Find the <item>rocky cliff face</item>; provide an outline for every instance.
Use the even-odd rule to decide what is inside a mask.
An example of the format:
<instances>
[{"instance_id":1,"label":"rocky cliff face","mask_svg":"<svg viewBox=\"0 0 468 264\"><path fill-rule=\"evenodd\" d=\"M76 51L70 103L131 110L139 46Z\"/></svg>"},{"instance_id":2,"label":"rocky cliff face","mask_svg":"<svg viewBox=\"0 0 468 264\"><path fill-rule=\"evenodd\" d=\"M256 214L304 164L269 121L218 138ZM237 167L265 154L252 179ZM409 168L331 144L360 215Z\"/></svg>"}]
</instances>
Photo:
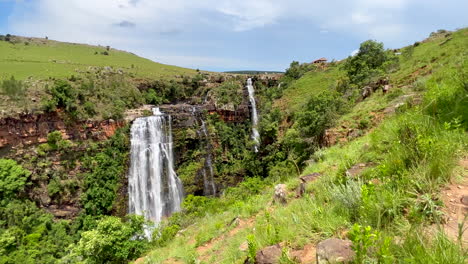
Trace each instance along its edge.
<instances>
[{"instance_id":1,"label":"rocky cliff face","mask_svg":"<svg viewBox=\"0 0 468 264\"><path fill-rule=\"evenodd\" d=\"M21 114L16 117L8 117L0 119L0 148L7 146L27 145L47 142L47 134L54 131L60 131L65 139L80 140L88 139L101 140L107 139L115 133L116 129L125 125L124 121L105 120L103 121L90 121L66 122L63 116L58 112L50 112L52 113L29 114Z\"/></svg>"}]
</instances>

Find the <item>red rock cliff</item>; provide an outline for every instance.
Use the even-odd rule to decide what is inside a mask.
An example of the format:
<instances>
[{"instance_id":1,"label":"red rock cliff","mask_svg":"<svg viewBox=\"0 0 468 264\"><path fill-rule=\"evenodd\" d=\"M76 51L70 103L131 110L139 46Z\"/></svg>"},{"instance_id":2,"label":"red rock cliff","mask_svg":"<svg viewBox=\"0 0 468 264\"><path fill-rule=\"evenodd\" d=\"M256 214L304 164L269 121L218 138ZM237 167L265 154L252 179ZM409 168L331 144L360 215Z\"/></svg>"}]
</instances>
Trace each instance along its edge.
<instances>
[{"instance_id":1,"label":"red rock cliff","mask_svg":"<svg viewBox=\"0 0 468 264\"><path fill-rule=\"evenodd\" d=\"M17 117L7 117L0 120L0 148L9 145L13 146L22 144L26 145L46 142L48 133L55 131L60 131L65 139L91 139L102 140L106 139L114 134L117 128L124 127L125 121L115 121L111 120L99 121L82 121L69 124L62 119L59 112L51 112L53 113L35 114L22 114Z\"/></svg>"}]
</instances>

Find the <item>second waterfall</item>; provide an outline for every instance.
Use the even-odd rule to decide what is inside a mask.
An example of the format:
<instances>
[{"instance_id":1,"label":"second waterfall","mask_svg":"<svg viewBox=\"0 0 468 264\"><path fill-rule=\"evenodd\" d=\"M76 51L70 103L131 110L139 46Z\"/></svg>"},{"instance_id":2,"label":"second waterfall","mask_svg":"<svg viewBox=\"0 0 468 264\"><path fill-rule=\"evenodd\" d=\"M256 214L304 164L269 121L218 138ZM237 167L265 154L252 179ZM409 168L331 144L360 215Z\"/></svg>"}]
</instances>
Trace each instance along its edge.
<instances>
[{"instance_id":1,"label":"second waterfall","mask_svg":"<svg viewBox=\"0 0 468 264\"><path fill-rule=\"evenodd\" d=\"M135 120L131 128L131 161L128 179L129 205L129 213L133 214L142 215L148 220L159 223L164 216L168 216L172 213L180 210L181 203L183 198L183 188L180 180L175 173L172 149L173 145L172 138L171 117L160 112L156 107L153 111L153 116L138 118ZM146 236L150 239L152 230L145 230Z\"/></svg>"},{"instance_id":2,"label":"second waterfall","mask_svg":"<svg viewBox=\"0 0 468 264\"><path fill-rule=\"evenodd\" d=\"M251 109L252 129L252 137L255 143L255 152L258 152L258 148L260 144L260 135L258 131L258 118L256 106L255 95L255 91L252 83L252 79L248 77L247 83L247 87L249 95L249 99L251 104L252 110Z\"/></svg>"}]
</instances>

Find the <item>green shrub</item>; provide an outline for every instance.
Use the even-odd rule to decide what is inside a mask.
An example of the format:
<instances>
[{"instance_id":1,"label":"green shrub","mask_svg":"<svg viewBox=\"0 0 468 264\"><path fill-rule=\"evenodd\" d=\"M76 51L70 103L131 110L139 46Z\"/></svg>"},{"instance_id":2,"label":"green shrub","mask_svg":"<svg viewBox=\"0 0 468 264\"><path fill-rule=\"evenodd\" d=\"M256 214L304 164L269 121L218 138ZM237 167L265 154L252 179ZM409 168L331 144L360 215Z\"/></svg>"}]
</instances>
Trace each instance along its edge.
<instances>
[{"instance_id":1,"label":"green shrub","mask_svg":"<svg viewBox=\"0 0 468 264\"><path fill-rule=\"evenodd\" d=\"M117 217L107 216L98 221L96 228L82 233L80 241L74 246L68 258L77 261L83 257L86 263L125 263L129 260L137 258L146 250L148 243L144 236L143 229L145 221L142 216L128 216L124 222Z\"/></svg>"},{"instance_id":2,"label":"green shrub","mask_svg":"<svg viewBox=\"0 0 468 264\"><path fill-rule=\"evenodd\" d=\"M25 94L26 88L23 83L24 82L15 79L13 75L9 80L4 80L2 81L0 86L3 93L14 99L17 99L24 96Z\"/></svg>"},{"instance_id":3,"label":"green shrub","mask_svg":"<svg viewBox=\"0 0 468 264\"><path fill-rule=\"evenodd\" d=\"M353 84L359 85L370 81L374 77L381 75L384 71L385 64L389 61L390 57L384 50L383 44L372 40L364 41L360 46L359 51L356 55L352 57L348 57L344 66L345 71L346 71L350 81Z\"/></svg>"},{"instance_id":4,"label":"green shrub","mask_svg":"<svg viewBox=\"0 0 468 264\"><path fill-rule=\"evenodd\" d=\"M100 152L90 156L85 156L83 160L83 166L87 171L84 175L84 191L80 201L88 215L96 216L108 214L113 208L119 186L119 181L126 172L126 161L128 157L129 143L128 137L124 129L119 129L114 136L107 141Z\"/></svg>"},{"instance_id":5,"label":"green shrub","mask_svg":"<svg viewBox=\"0 0 468 264\"><path fill-rule=\"evenodd\" d=\"M16 163L16 161L8 159L0 159L0 196L2 199L0 202L8 202L8 198L11 198L15 196L24 189L26 184L27 180L31 173Z\"/></svg>"},{"instance_id":6,"label":"green shrub","mask_svg":"<svg viewBox=\"0 0 468 264\"><path fill-rule=\"evenodd\" d=\"M317 67L316 65L309 63L305 63L301 64L297 61L293 61L288 69L287 70L286 68L285 77L293 79L293 80L298 79L304 75L305 73L316 69Z\"/></svg>"},{"instance_id":7,"label":"green shrub","mask_svg":"<svg viewBox=\"0 0 468 264\"><path fill-rule=\"evenodd\" d=\"M48 111L54 111L58 108L61 108L70 113L75 113L77 106L75 102L76 98L76 94L73 88L67 81L61 80L56 80L54 84L48 91L52 98L49 100L43 102L43 107Z\"/></svg>"},{"instance_id":8,"label":"green shrub","mask_svg":"<svg viewBox=\"0 0 468 264\"><path fill-rule=\"evenodd\" d=\"M175 224L171 225L164 225L157 229L153 232L153 239L152 243L158 247L162 247L166 246L168 242L172 240L181 228L179 225Z\"/></svg>"},{"instance_id":9,"label":"green shrub","mask_svg":"<svg viewBox=\"0 0 468 264\"><path fill-rule=\"evenodd\" d=\"M250 262L251 263L255 263L256 259L256 254L258 249L258 245L256 240L254 234L250 234L247 236L248 248L248 258Z\"/></svg>"}]
</instances>

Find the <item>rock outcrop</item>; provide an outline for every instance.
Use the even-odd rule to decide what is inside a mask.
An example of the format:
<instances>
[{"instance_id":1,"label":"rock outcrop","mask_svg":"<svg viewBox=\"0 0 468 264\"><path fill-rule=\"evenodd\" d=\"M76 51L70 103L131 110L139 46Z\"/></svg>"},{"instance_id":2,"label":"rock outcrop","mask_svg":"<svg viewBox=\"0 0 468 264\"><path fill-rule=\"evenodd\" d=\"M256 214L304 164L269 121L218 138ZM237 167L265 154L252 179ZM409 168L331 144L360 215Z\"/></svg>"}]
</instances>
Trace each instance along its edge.
<instances>
[{"instance_id":1,"label":"rock outcrop","mask_svg":"<svg viewBox=\"0 0 468 264\"><path fill-rule=\"evenodd\" d=\"M50 112L52 113L30 114L21 114L17 117L7 117L0 120L0 148L7 146L26 145L41 143L46 142L48 133L55 131L60 131L65 139L78 139L82 140L87 139L104 140L112 136L117 129L124 126L126 122L110 120L98 121L90 121L66 122L59 112Z\"/></svg>"},{"instance_id":2,"label":"rock outcrop","mask_svg":"<svg viewBox=\"0 0 468 264\"><path fill-rule=\"evenodd\" d=\"M355 254L352 248L352 242L348 240L343 240L335 238L331 238L320 242L317 246L317 264L324 264L347 263L351 263L354 259Z\"/></svg>"},{"instance_id":3,"label":"rock outcrop","mask_svg":"<svg viewBox=\"0 0 468 264\"><path fill-rule=\"evenodd\" d=\"M282 250L280 245L276 245L270 246L263 249L257 252L256 256L255 261L256 264L275 264L279 263L280 258L282 254Z\"/></svg>"}]
</instances>

